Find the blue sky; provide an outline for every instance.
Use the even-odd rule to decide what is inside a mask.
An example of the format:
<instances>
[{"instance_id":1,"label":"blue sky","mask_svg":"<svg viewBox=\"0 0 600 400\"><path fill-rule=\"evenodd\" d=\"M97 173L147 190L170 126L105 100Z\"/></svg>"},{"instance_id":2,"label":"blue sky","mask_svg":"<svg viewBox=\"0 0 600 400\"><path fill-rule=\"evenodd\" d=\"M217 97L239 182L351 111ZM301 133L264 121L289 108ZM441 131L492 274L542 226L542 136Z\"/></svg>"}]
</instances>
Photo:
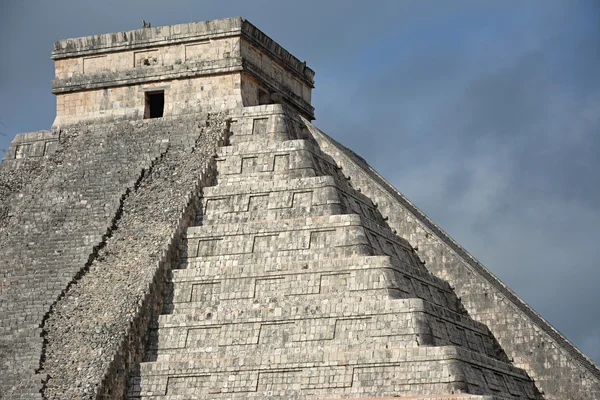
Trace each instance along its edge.
<instances>
[{"instance_id":1,"label":"blue sky","mask_svg":"<svg viewBox=\"0 0 600 400\"><path fill-rule=\"evenodd\" d=\"M160 1L150 0L106 1L58 0L52 1L2 0L0 7L0 126L0 147L6 149L16 133L50 128L54 115L54 96L50 93L53 67L50 57L53 42L63 38L141 28L142 18L156 26L234 16L247 18L316 71L316 87L313 94L317 126L367 159L379 172L589 356L600 363L600 177L600 1L509 0L499 1L299 1Z\"/></svg>"}]
</instances>

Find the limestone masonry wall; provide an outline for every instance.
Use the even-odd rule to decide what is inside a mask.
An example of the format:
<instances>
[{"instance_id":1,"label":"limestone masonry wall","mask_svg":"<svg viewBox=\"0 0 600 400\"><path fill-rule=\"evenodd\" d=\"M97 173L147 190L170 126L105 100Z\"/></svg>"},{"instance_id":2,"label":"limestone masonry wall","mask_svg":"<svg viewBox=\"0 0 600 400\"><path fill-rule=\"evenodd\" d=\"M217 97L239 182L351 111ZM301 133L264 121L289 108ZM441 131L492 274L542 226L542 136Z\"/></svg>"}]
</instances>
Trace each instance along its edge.
<instances>
[{"instance_id":1,"label":"limestone masonry wall","mask_svg":"<svg viewBox=\"0 0 600 400\"><path fill-rule=\"evenodd\" d=\"M167 45L131 50L59 59L55 60L55 78L59 80L77 77L84 75L92 75L104 72L119 72L131 70L135 68L154 67L172 67L184 63L197 63L207 61L211 62L221 59L240 57L240 42L239 37L223 37L225 38L206 39L196 42Z\"/></svg>"},{"instance_id":2,"label":"limestone masonry wall","mask_svg":"<svg viewBox=\"0 0 600 400\"><path fill-rule=\"evenodd\" d=\"M71 39L56 42L53 57L55 61L55 78L52 91L57 95L57 116L53 126L62 126L83 121L116 118L136 119L144 114L144 90L165 90L165 115L171 115L196 112L200 109L214 110L279 102L287 102L311 119L315 110L310 104L314 72L245 20L234 18L187 24ZM240 93L240 80L257 79L261 81L261 89L267 93L261 100L257 93ZM235 77L228 81L230 74Z\"/></svg>"},{"instance_id":3,"label":"limestone masonry wall","mask_svg":"<svg viewBox=\"0 0 600 400\"><path fill-rule=\"evenodd\" d=\"M283 90L287 89L291 94L310 106L311 100L311 93L312 83L308 86L306 81L300 77L290 69L285 68L285 65L275 58L271 58L267 52L247 40L241 40L241 56L245 59L252 63L256 70L261 72L270 77L266 82L272 82L278 86Z\"/></svg>"},{"instance_id":4,"label":"limestone masonry wall","mask_svg":"<svg viewBox=\"0 0 600 400\"><path fill-rule=\"evenodd\" d=\"M51 342L47 325L58 301L69 288L73 289L98 255L98 251L105 246L117 220L122 217L124 203L137 183L141 182L145 171L158 161L170 147L170 141L175 136L181 144L188 137L188 148L195 142L205 118L201 114L185 118L167 118L109 124L75 125L60 132L27 134L16 139L0 168L0 185L2 189L0 227L0 337L0 363L3 372L0 376L0 398L29 399L40 398L42 389L53 377L44 372L45 352ZM49 141L57 143L56 152L43 157L32 157L31 151L16 159L10 159L21 144ZM74 360L80 349L72 349L68 356ZM120 343L113 331L111 337ZM90 352L87 356L99 354Z\"/></svg>"},{"instance_id":5,"label":"limestone masonry wall","mask_svg":"<svg viewBox=\"0 0 600 400\"><path fill-rule=\"evenodd\" d=\"M173 80L94 90L71 92L57 96L57 115L54 125L61 126L88 121L101 121L105 123L127 119L140 120L144 118L145 100L145 93L154 90L164 90L164 117L188 114L214 112L242 107L241 78L240 72L231 74L196 77L185 80Z\"/></svg>"},{"instance_id":6,"label":"limestone masonry wall","mask_svg":"<svg viewBox=\"0 0 600 400\"><path fill-rule=\"evenodd\" d=\"M52 57L56 60L66 58L143 48L226 37L242 35L246 38L262 48L272 56L277 58L283 65L292 70L308 83L313 84L314 71L306 66L306 63L299 60L245 19L237 17L192 23L141 29L115 33L103 34L71 39L66 39L55 42Z\"/></svg>"},{"instance_id":7,"label":"limestone masonry wall","mask_svg":"<svg viewBox=\"0 0 600 400\"><path fill-rule=\"evenodd\" d=\"M419 257L424 260L429 271L449 282L469 313L474 319L487 325L504 350L517 366L523 368L534 380L546 399L559 400L569 400L600 399L600 370L573 345L461 247L353 152L338 143L305 121L315 139L326 153L332 156L351 180L354 187L359 189L376 203L380 212L388 218L388 224L418 249Z\"/></svg>"}]
</instances>

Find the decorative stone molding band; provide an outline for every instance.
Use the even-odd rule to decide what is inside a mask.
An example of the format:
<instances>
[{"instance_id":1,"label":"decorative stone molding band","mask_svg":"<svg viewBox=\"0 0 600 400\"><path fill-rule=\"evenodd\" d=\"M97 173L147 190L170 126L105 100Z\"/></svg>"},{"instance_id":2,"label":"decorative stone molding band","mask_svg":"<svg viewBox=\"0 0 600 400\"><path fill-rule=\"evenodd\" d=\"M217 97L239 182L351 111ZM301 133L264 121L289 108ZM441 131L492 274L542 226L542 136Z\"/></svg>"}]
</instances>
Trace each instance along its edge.
<instances>
[{"instance_id":1,"label":"decorative stone molding band","mask_svg":"<svg viewBox=\"0 0 600 400\"><path fill-rule=\"evenodd\" d=\"M284 49L248 21L240 17L153 28L147 28L122 32L89 36L72 39L66 39L55 42L52 58L56 60L93 54L97 54L186 43L196 41L242 35L247 39L262 48L308 83L312 84L314 80L314 71Z\"/></svg>"}]
</instances>

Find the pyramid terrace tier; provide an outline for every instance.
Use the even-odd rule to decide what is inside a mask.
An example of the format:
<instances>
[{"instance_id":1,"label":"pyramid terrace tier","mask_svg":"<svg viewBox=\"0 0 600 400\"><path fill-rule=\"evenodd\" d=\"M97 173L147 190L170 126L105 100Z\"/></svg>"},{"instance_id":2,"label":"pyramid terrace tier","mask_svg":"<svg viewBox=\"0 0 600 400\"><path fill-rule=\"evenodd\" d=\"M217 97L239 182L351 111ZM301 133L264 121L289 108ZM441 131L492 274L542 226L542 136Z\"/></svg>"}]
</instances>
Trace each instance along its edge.
<instances>
[{"instance_id":1,"label":"pyramid terrace tier","mask_svg":"<svg viewBox=\"0 0 600 400\"><path fill-rule=\"evenodd\" d=\"M354 350L347 345L327 350L313 347L311 352L289 351L285 349L274 350L266 354L242 353L230 358L217 355L197 359L149 362L141 365L140 375L135 377L137 390L129 394L146 398L172 398L163 396L183 395L194 396L202 395L211 398L235 398L239 393L254 399L260 395L276 393L284 398L306 395L316 399L328 396L351 394L355 397L398 395L416 393L454 393L493 394L504 399L536 399L535 389L525 373L519 369L470 351L450 346L408 348L385 346Z\"/></svg>"},{"instance_id":2,"label":"pyramid terrace tier","mask_svg":"<svg viewBox=\"0 0 600 400\"><path fill-rule=\"evenodd\" d=\"M349 186L346 181L333 176L329 175L290 179L285 176L275 180L242 180L234 185L220 184L213 187L204 188L203 195L202 224L244 222L255 220L267 220L297 218L303 216L313 216L335 214L356 213L380 225L385 226L385 220L377 210L375 205L366 197Z\"/></svg>"},{"instance_id":3,"label":"pyramid terrace tier","mask_svg":"<svg viewBox=\"0 0 600 400\"><path fill-rule=\"evenodd\" d=\"M354 400L501 400L506 398L489 395L482 395L460 394L449 394L428 395L422 396L408 395L410 396L399 396L397 395L393 397L350 397ZM334 397L328 397L327 400L342 400L342 398Z\"/></svg>"},{"instance_id":4,"label":"pyramid terrace tier","mask_svg":"<svg viewBox=\"0 0 600 400\"><path fill-rule=\"evenodd\" d=\"M259 139L267 138L272 141L277 141L279 142L292 139L306 139L311 137L307 128L297 115L288 112L285 108L277 104L272 105L253 107L244 107L241 115L236 115L232 116L230 128L230 140L232 145L254 142Z\"/></svg>"},{"instance_id":5,"label":"pyramid terrace tier","mask_svg":"<svg viewBox=\"0 0 600 400\"><path fill-rule=\"evenodd\" d=\"M292 140L274 144L268 143L254 142L233 146L221 147L216 157L218 174L217 183L221 185L230 185L253 180L269 180L299 178L322 175L331 175L337 173L337 167L323 156L314 145L305 140Z\"/></svg>"},{"instance_id":6,"label":"pyramid terrace tier","mask_svg":"<svg viewBox=\"0 0 600 400\"><path fill-rule=\"evenodd\" d=\"M204 280L181 282L174 284L173 304L175 310L183 307L190 308L186 303L209 302L220 304L227 302L246 300L254 301L295 296L302 296L307 301L320 301L322 297L330 293L345 294L349 296L370 296L376 294L367 292L385 293L393 297L400 296L402 292L393 282L388 281L387 276L378 269L360 269L351 271L314 272L242 278ZM437 300L445 303L445 298Z\"/></svg>"},{"instance_id":7,"label":"pyramid terrace tier","mask_svg":"<svg viewBox=\"0 0 600 400\"><path fill-rule=\"evenodd\" d=\"M205 257L267 252L291 250L296 250L300 251L351 246L366 246L371 252L365 255L373 255L373 249L400 260L405 260L412 251L408 242L398 237L390 237L388 230L367 220L363 221L359 215L353 214L342 214L299 218L273 221L255 221L237 224L217 224L189 228L187 233L188 247L188 257ZM381 244L385 244L385 249Z\"/></svg>"},{"instance_id":8,"label":"pyramid terrace tier","mask_svg":"<svg viewBox=\"0 0 600 400\"><path fill-rule=\"evenodd\" d=\"M236 223L257 220L270 220L296 218L307 216L342 214L344 210L338 193L338 189L334 178L330 176L321 176L299 179L281 179L270 181L257 181L241 182L237 185L218 185L214 187L203 188L202 224L222 223Z\"/></svg>"},{"instance_id":9,"label":"pyramid terrace tier","mask_svg":"<svg viewBox=\"0 0 600 400\"><path fill-rule=\"evenodd\" d=\"M201 261L200 265L193 264L187 269L173 270L171 281L174 288L172 299L174 308L190 308L185 303L211 300L217 302L239 298L260 299L278 297L321 295L333 292L346 292L346 295L367 295L367 290L371 296L375 290L396 298L418 297L435 304L441 305L456 312L463 312L458 300L446 282L429 274L423 267L384 256L332 258L320 260L306 260L287 262L281 262L274 258L270 260L265 259L257 263L215 265Z\"/></svg>"},{"instance_id":10,"label":"pyramid terrace tier","mask_svg":"<svg viewBox=\"0 0 600 400\"><path fill-rule=\"evenodd\" d=\"M391 397L366 397L359 395L334 395L323 397L324 400L346 400L350 399L355 400L500 400L515 399L511 397L508 398L500 395L483 395L440 393L440 394L416 396L414 395L395 395ZM218 394L209 396L203 395L203 399L219 399L242 400L250 399L271 400L279 400L283 398L288 399L292 398L295 400L311 400L315 399L315 395L305 394L300 394L296 391L292 393L288 390L280 393L271 391L267 394L254 392L250 393L227 393L227 395ZM168 400L190 400L190 394L170 394ZM142 398L139 394L139 389L129 394L127 399L138 399ZM141 382L141 378L136 377L131 379L131 384L139 387ZM155 396L144 396L144 398L150 398L163 399L167 397Z\"/></svg>"},{"instance_id":11,"label":"pyramid terrace tier","mask_svg":"<svg viewBox=\"0 0 600 400\"><path fill-rule=\"evenodd\" d=\"M178 310L173 314L163 315L159 317L153 348L161 354L161 349L185 349L190 352L203 352L205 347L245 345L283 347L302 347L309 344L344 343L364 343L375 341L411 347L422 345L454 345L461 346L504 361L506 357L500 352L497 344L485 326L463 315L418 299L390 300L364 296L359 300L356 296L334 295L329 294L313 301L298 296L276 301L251 303L242 301L230 304L196 303L193 308ZM261 352L265 349L248 347L243 350ZM353 299L355 304L349 303Z\"/></svg>"}]
</instances>

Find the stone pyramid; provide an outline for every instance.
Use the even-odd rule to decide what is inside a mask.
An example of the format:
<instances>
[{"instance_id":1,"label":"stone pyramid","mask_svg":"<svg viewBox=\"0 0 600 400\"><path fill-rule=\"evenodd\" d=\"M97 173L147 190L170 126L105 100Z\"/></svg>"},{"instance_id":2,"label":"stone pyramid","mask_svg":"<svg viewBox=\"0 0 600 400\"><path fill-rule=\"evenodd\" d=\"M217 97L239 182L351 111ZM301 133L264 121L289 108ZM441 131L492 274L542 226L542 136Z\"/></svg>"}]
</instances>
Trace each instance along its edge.
<instances>
[{"instance_id":1,"label":"stone pyramid","mask_svg":"<svg viewBox=\"0 0 600 400\"><path fill-rule=\"evenodd\" d=\"M60 40L54 44L56 117L51 129L16 136L0 165L0 399L388 399L392 398L428 400L471 399L600 400L600 369L356 154L315 127L311 98L315 72L243 18L232 18Z\"/></svg>"},{"instance_id":2,"label":"stone pyramid","mask_svg":"<svg viewBox=\"0 0 600 400\"><path fill-rule=\"evenodd\" d=\"M203 188L201 224L187 229L187 248L182 266L173 270L169 280L172 286L138 375L132 381L128 399L213 399L298 399L390 397L429 399L471 398L476 399L535 399L542 398L526 372L513 366L486 326L471 319L448 283L429 273L410 244L391 229L375 204L356 188L331 157L324 153L311 135L312 125L278 106L245 107L242 114L232 120L230 144L218 150L216 186Z\"/></svg>"}]
</instances>

